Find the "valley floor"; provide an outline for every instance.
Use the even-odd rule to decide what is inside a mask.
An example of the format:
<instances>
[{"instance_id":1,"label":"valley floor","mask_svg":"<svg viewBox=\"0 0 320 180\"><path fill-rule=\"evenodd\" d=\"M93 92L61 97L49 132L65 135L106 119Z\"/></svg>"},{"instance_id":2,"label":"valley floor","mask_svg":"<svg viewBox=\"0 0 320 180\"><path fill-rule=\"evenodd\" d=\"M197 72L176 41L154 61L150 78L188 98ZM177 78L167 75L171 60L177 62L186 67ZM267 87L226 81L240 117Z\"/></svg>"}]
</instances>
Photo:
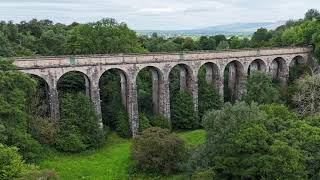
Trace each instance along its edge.
<instances>
[{"instance_id":1,"label":"valley floor","mask_svg":"<svg viewBox=\"0 0 320 180\"><path fill-rule=\"evenodd\" d=\"M41 168L55 169L63 180L83 179L106 180L111 179L109 180L136 179L184 179L185 176L183 174L166 177L161 177L153 175L138 175L134 177L128 177L128 169L132 161L130 158L130 148L132 141L131 139L125 139L121 138L115 133L111 133L108 137L107 143L102 147L98 149L85 152L77 154L65 154L61 153L53 152L44 160L40 164ZM195 146L204 142L205 136L205 130L194 130L196 131L178 132L178 136L185 140L187 146Z\"/></svg>"}]
</instances>

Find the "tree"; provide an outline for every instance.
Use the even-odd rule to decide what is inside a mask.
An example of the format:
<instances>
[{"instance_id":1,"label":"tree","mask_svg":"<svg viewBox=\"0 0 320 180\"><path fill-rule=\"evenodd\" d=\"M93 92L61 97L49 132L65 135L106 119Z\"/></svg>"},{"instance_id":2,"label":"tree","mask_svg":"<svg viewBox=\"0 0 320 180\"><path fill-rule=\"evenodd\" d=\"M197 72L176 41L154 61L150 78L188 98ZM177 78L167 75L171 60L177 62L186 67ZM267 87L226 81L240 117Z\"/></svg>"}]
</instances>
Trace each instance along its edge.
<instances>
[{"instance_id":1,"label":"tree","mask_svg":"<svg viewBox=\"0 0 320 180\"><path fill-rule=\"evenodd\" d=\"M27 112L27 108L30 96L34 92L35 86L35 82L27 75L21 72L17 71L10 61L4 60L0 60L0 123L2 134L6 138L0 139L0 143L4 144L8 146L15 146L19 148L19 153L21 153L24 159L29 162L34 162L40 159L41 152L42 148L38 142L34 139L32 137L28 131L29 128L28 125L32 118Z\"/></svg>"},{"instance_id":2,"label":"tree","mask_svg":"<svg viewBox=\"0 0 320 180\"><path fill-rule=\"evenodd\" d=\"M306 12L305 16L305 20L313 20L314 19L319 20L320 18L320 14L318 10L316 9L310 9Z\"/></svg>"},{"instance_id":3,"label":"tree","mask_svg":"<svg viewBox=\"0 0 320 180\"><path fill-rule=\"evenodd\" d=\"M0 179L7 180L9 180L15 178L20 177L21 174L26 165L25 165L23 160L22 159L22 158L18 152L18 149L15 147L7 147L0 143L0 165L1 163L0 170Z\"/></svg>"},{"instance_id":4,"label":"tree","mask_svg":"<svg viewBox=\"0 0 320 180\"><path fill-rule=\"evenodd\" d=\"M252 36L252 39L251 39L254 46L255 47L262 47L268 44L266 44L272 37L272 36L268 31L268 30L264 28L262 28L258 29Z\"/></svg>"},{"instance_id":5,"label":"tree","mask_svg":"<svg viewBox=\"0 0 320 180\"><path fill-rule=\"evenodd\" d=\"M192 97L190 93L186 91L179 91L178 93L173 96L171 107L171 117L172 127L175 129L192 129L197 127L198 125L198 118L194 110Z\"/></svg>"},{"instance_id":6,"label":"tree","mask_svg":"<svg viewBox=\"0 0 320 180\"><path fill-rule=\"evenodd\" d=\"M165 129L157 128L153 127L145 130L142 134L137 137L133 139L133 143L131 149L132 158L135 162L137 167L143 171L155 173L163 173L167 174L179 171L182 163L185 159L186 151L184 141L179 138L175 135L170 133L169 131Z\"/></svg>"},{"instance_id":7,"label":"tree","mask_svg":"<svg viewBox=\"0 0 320 180\"><path fill-rule=\"evenodd\" d=\"M68 93L63 95L60 102L61 106L60 110L61 118L59 124L59 129L56 144L57 149L67 152L78 152L84 150L88 148L97 147L103 143L105 138L102 130L98 123L98 119L91 101L88 98L85 94L81 93L73 94Z\"/></svg>"},{"instance_id":8,"label":"tree","mask_svg":"<svg viewBox=\"0 0 320 180\"><path fill-rule=\"evenodd\" d=\"M299 123L296 118L286 107L278 105L265 105L260 108L255 104L248 105L243 102L238 102L233 105L227 104L220 110L214 110L208 113L204 118L204 123L207 134L204 146L200 151L199 156L193 165L193 169L213 169L216 178L221 179L298 179L305 178L307 174L305 170L307 166L303 157L304 152L294 145L297 141L293 138L289 139L284 138L285 136L280 134L299 127ZM296 137L295 133L290 133L291 137ZM304 138L302 142L307 142Z\"/></svg>"},{"instance_id":9,"label":"tree","mask_svg":"<svg viewBox=\"0 0 320 180\"><path fill-rule=\"evenodd\" d=\"M318 113L320 110L320 98L319 100L320 94L320 74L315 74L311 76L309 75L305 76L305 78L299 80L297 83L296 93L293 96L293 102L296 104L298 113L302 116L311 115Z\"/></svg>"},{"instance_id":10,"label":"tree","mask_svg":"<svg viewBox=\"0 0 320 180\"><path fill-rule=\"evenodd\" d=\"M228 41L221 41L218 45L217 50L223 50L231 48L230 47Z\"/></svg>"},{"instance_id":11,"label":"tree","mask_svg":"<svg viewBox=\"0 0 320 180\"><path fill-rule=\"evenodd\" d=\"M199 89L198 96L198 104L199 116L200 120L201 120L205 113L210 110L217 109L218 109L223 105L222 98L219 94L218 90L217 89L214 84L208 83L205 79L205 75L206 73L203 67L199 70L198 81L198 85Z\"/></svg>"},{"instance_id":12,"label":"tree","mask_svg":"<svg viewBox=\"0 0 320 180\"><path fill-rule=\"evenodd\" d=\"M244 99L247 103L256 102L260 104L268 104L278 102L280 98L279 95L280 95L277 89L273 83L272 81L272 77L263 72L259 71L256 71L251 74L250 75L246 83L246 93L244 97Z\"/></svg>"}]
</instances>

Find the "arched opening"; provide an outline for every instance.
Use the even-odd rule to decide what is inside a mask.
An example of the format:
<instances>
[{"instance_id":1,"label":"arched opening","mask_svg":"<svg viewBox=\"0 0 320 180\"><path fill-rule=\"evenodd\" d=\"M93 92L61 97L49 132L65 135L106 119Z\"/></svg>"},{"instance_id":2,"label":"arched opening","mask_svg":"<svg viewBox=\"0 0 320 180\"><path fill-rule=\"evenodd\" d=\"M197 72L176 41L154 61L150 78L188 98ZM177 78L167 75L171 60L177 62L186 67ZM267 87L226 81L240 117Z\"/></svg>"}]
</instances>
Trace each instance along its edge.
<instances>
[{"instance_id":1,"label":"arched opening","mask_svg":"<svg viewBox=\"0 0 320 180\"><path fill-rule=\"evenodd\" d=\"M200 67L198 74L198 99L199 107L198 105L200 121L201 120L206 111L213 109L218 109L222 104L222 99L219 94L220 87L221 85L221 81L219 69L217 65L213 63L209 62L210 63L206 63Z\"/></svg>"},{"instance_id":2,"label":"arched opening","mask_svg":"<svg viewBox=\"0 0 320 180\"><path fill-rule=\"evenodd\" d=\"M306 74L310 74L311 69L302 56L295 56L290 63L289 68L289 76L288 83L289 85L293 83L293 82Z\"/></svg>"},{"instance_id":3,"label":"arched opening","mask_svg":"<svg viewBox=\"0 0 320 180\"><path fill-rule=\"evenodd\" d=\"M86 94L86 95L90 96L90 82L88 76L81 72L77 71L71 71L62 75L59 79L57 85L58 93L59 91L59 97L62 97L60 96L61 94L70 93L77 93L81 92Z\"/></svg>"},{"instance_id":4,"label":"arched opening","mask_svg":"<svg viewBox=\"0 0 320 180\"><path fill-rule=\"evenodd\" d=\"M245 82L245 75L243 66L240 62L235 60L236 61L233 61L229 62L224 70L224 101L227 102L234 102L241 99L243 93Z\"/></svg>"},{"instance_id":5,"label":"arched opening","mask_svg":"<svg viewBox=\"0 0 320 180\"><path fill-rule=\"evenodd\" d=\"M172 125L174 129L192 129L198 127L199 123L198 122L198 118L194 108L193 96L192 91L192 83L195 81L192 77L192 71L187 65L183 64L179 64L172 68L169 75L170 83L170 103L171 119Z\"/></svg>"},{"instance_id":6,"label":"arched opening","mask_svg":"<svg viewBox=\"0 0 320 180\"><path fill-rule=\"evenodd\" d=\"M163 83L163 75L159 69L152 66L148 66L139 71L137 78L138 100L139 121L140 125L139 130L142 131L148 127L153 126L170 129L171 125L169 121L165 116L161 110L161 94L163 90L162 88Z\"/></svg>"},{"instance_id":7,"label":"arched opening","mask_svg":"<svg viewBox=\"0 0 320 180\"><path fill-rule=\"evenodd\" d=\"M121 136L129 137L131 133L130 132L128 116L127 111L127 101L128 97L127 96L128 88L127 77L124 71L117 69L111 69L104 72L100 78L99 82L100 94L101 104L102 120L104 125L112 129L117 131Z\"/></svg>"},{"instance_id":8,"label":"arched opening","mask_svg":"<svg viewBox=\"0 0 320 180\"><path fill-rule=\"evenodd\" d=\"M284 83L286 83L287 75L287 67L286 62L283 58L279 57L275 59L274 59L271 64L269 71L274 80L279 82L283 84Z\"/></svg>"},{"instance_id":9,"label":"arched opening","mask_svg":"<svg viewBox=\"0 0 320 180\"><path fill-rule=\"evenodd\" d=\"M264 61L260 59L255 59L257 60L252 61L250 65L249 66L248 71L248 75L252 74L255 71L261 71L266 72L266 65Z\"/></svg>"},{"instance_id":10,"label":"arched opening","mask_svg":"<svg viewBox=\"0 0 320 180\"><path fill-rule=\"evenodd\" d=\"M50 107L49 90L49 86L46 81L42 78L36 75L30 75L32 79L34 79L36 82L36 90L32 96L31 97L30 102L28 108L29 108L29 112L35 117L47 118L50 117Z\"/></svg>"},{"instance_id":11,"label":"arched opening","mask_svg":"<svg viewBox=\"0 0 320 180\"><path fill-rule=\"evenodd\" d=\"M162 75L159 69L158 69L154 67L148 66L139 71L137 78L138 98L138 106L139 112L148 114L153 115L159 115L160 111L159 98L160 100L160 84L162 80Z\"/></svg>"}]
</instances>

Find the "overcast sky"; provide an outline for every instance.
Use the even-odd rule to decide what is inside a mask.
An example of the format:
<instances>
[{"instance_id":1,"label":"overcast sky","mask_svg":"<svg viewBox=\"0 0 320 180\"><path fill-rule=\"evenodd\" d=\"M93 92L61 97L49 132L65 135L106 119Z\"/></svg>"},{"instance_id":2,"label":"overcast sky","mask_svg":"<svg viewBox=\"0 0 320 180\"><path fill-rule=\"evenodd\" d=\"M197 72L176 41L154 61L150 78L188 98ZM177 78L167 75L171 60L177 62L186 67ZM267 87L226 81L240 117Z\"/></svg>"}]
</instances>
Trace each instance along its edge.
<instances>
[{"instance_id":1,"label":"overcast sky","mask_svg":"<svg viewBox=\"0 0 320 180\"><path fill-rule=\"evenodd\" d=\"M209 26L239 22L271 22L302 18L307 9L314 8L320 9L320 0L226 0L0 0L0 20L13 20L16 22L23 20L29 20L33 18L44 19L49 19L56 22L71 23L75 21L80 22L93 22L105 17L112 17L119 21L125 22L133 29L159 29L163 30L174 29L190 29Z\"/></svg>"}]
</instances>

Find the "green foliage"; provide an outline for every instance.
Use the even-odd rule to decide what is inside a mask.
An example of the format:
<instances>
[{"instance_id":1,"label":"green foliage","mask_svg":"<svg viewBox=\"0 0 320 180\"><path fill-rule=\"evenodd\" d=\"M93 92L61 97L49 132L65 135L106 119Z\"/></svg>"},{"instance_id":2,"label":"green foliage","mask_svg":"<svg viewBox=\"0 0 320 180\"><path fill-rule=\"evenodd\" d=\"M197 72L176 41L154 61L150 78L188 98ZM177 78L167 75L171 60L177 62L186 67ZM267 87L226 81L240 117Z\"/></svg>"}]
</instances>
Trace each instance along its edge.
<instances>
[{"instance_id":1,"label":"green foliage","mask_svg":"<svg viewBox=\"0 0 320 180\"><path fill-rule=\"evenodd\" d=\"M166 174L180 170L181 163L184 161L186 149L185 148L184 141L179 138L175 135L171 134L168 130L153 127L145 130L144 132L133 140L132 148L131 149L132 157L135 162L137 167L143 171L151 172L156 173L164 173Z\"/></svg>"},{"instance_id":2,"label":"green foliage","mask_svg":"<svg viewBox=\"0 0 320 180\"><path fill-rule=\"evenodd\" d=\"M199 125L197 116L194 110L192 97L190 93L186 91L180 91L172 97L171 112L171 120L173 129L191 129L195 128Z\"/></svg>"},{"instance_id":3,"label":"green foliage","mask_svg":"<svg viewBox=\"0 0 320 180\"><path fill-rule=\"evenodd\" d=\"M140 113L139 116L139 132L142 132L147 129L151 127L150 122L146 114L142 113Z\"/></svg>"},{"instance_id":4,"label":"green foliage","mask_svg":"<svg viewBox=\"0 0 320 180\"><path fill-rule=\"evenodd\" d=\"M280 97L278 96L280 95L277 89L273 83L272 81L272 77L263 72L259 71L254 71L249 77L246 83L246 93L244 97L244 99L247 103L256 102L260 104L268 104L272 103L279 102Z\"/></svg>"},{"instance_id":5,"label":"green foliage","mask_svg":"<svg viewBox=\"0 0 320 180\"><path fill-rule=\"evenodd\" d=\"M101 145L104 141L104 134L101 128L98 123L98 119L95 113L92 103L86 95L82 93L75 94L71 94L67 93L61 98L60 109L61 118L59 124L59 128L56 146L59 150L68 152L78 152L91 147L96 147Z\"/></svg>"},{"instance_id":6,"label":"green foliage","mask_svg":"<svg viewBox=\"0 0 320 180\"><path fill-rule=\"evenodd\" d=\"M305 151L296 146L299 142L303 144L309 142L308 139L295 132L297 128L303 128L303 123L300 123L296 115L288 110L284 105L264 105L259 108L256 104L248 105L242 102L238 102L233 105L228 104L221 110L212 111L205 116L204 122L207 133L205 146L197 152L196 161L192 161L191 165L192 169L208 169L212 168L216 174L216 178L221 179L227 178L234 179L240 179L244 178L255 179L301 179L306 178L309 171L308 159L304 157ZM314 155L317 153L309 153Z\"/></svg>"},{"instance_id":7,"label":"green foliage","mask_svg":"<svg viewBox=\"0 0 320 180\"><path fill-rule=\"evenodd\" d=\"M199 169L201 170L196 170L198 171L194 172L191 178L193 180L214 180L215 178L215 174L214 170L210 169Z\"/></svg>"},{"instance_id":8,"label":"green foliage","mask_svg":"<svg viewBox=\"0 0 320 180\"><path fill-rule=\"evenodd\" d=\"M102 119L105 126L108 126L113 129L116 129L116 113L119 109L123 108L121 97L121 85L120 83L121 81L119 73L117 70L110 70L105 73L101 77L99 85L100 89L101 104L102 112Z\"/></svg>"},{"instance_id":9,"label":"green foliage","mask_svg":"<svg viewBox=\"0 0 320 180\"><path fill-rule=\"evenodd\" d=\"M200 70L198 77L198 88L199 86L198 95L198 108L200 121L204 115L206 112L206 111L214 109L219 109L223 104L222 99L218 91L214 85L212 84L208 84L205 79L205 74L206 72L201 69Z\"/></svg>"},{"instance_id":10,"label":"green foliage","mask_svg":"<svg viewBox=\"0 0 320 180\"><path fill-rule=\"evenodd\" d=\"M269 32L268 31L268 30L264 28L261 28L257 30L252 36L252 42L254 47L260 47L267 46L268 41L272 38L272 34Z\"/></svg>"},{"instance_id":11,"label":"green foliage","mask_svg":"<svg viewBox=\"0 0 320 180\"><path fill-rule=\"evenodd\" d=\"M21 157L18 152L18 149L14 147L7 147L0 143L0 165L1 163L0 170L0 179L7 180L11 180L11 179L19 177L23 170L25 165Z\"/></svg>"},{"instance_id":12,"label":"green foliage","mask_svg":"<svg viewBox=\"0 0 320 180\"><path fill-rule=\"evenodd\" d=\"M128 118L128 115L125 109L122 106L116 113L116 130L121 137L130 137L131 135L131 131Z\"/></svg>"},{"instance_id":13,"label":"green foliage","mask_svg":"<svg viewBox=\"0 0 320 180\"><path fill-rule=\"evenodd\" d=\"M54 145L56 136L57 134L57 128L55 124L53 123L51 119L45 118L33 118L30 123L30 132L34 138L38 140L41 144Z\"/></svg>"},{"instance_id":14,"label":"green foliage","mask_svg":"<svg viewBox=\"0 0 320 180\"><path fill-rule=\"evenodd\" d=\"M17 71L13 69L15 69L11 62L4 60L0 60L0 114L1 114L0 118L1 134L6 138L0 139L0 143L10 146L14 146L18 147L19 151L23 156L26 161L31 162L37 161L40 157L41 153L41 147L39 143L31 137L28 131L28 124L31 120L31 116L27 112L28 99L34 91L35 86L35 82L27 75Z\"/></svg>"},{"instance_id":15,"label":"green foliage","mask_svg":"<svg viewBox=\"0 0 320 180\"><path fill-rule=\"evenodd\" d=\"M150 121L150 125L154 127L159 127L165 129L171 130L172 129L170 121L166 118L162 116L158 115L153 116L149 117Z\"/></svg>"},{"instance_id":16,"label":"green foliage","mask_svg":"<svg viewBox=\"0 0 320 180\"><path fill-rule=\"evenodd\" d=\"M39 170L38 168L34 168L36 169L29 170L21 175L23 176L17 179L20 180L32 180L36 179L51 180L60 180L60 178L56 171L47 169Z\"/></svg>"},{"instance_id":17,"label":"green foliage","mask_svg":"<svg viewBox=\"0 0 320 180\"><path fill-rule=\"evenodd\" d=\"M222 41L218 44L217 49L218 50L223 50L231 48L230 47L229 43L227 42L229 41Z\"/></svg>"}]
</instances>

